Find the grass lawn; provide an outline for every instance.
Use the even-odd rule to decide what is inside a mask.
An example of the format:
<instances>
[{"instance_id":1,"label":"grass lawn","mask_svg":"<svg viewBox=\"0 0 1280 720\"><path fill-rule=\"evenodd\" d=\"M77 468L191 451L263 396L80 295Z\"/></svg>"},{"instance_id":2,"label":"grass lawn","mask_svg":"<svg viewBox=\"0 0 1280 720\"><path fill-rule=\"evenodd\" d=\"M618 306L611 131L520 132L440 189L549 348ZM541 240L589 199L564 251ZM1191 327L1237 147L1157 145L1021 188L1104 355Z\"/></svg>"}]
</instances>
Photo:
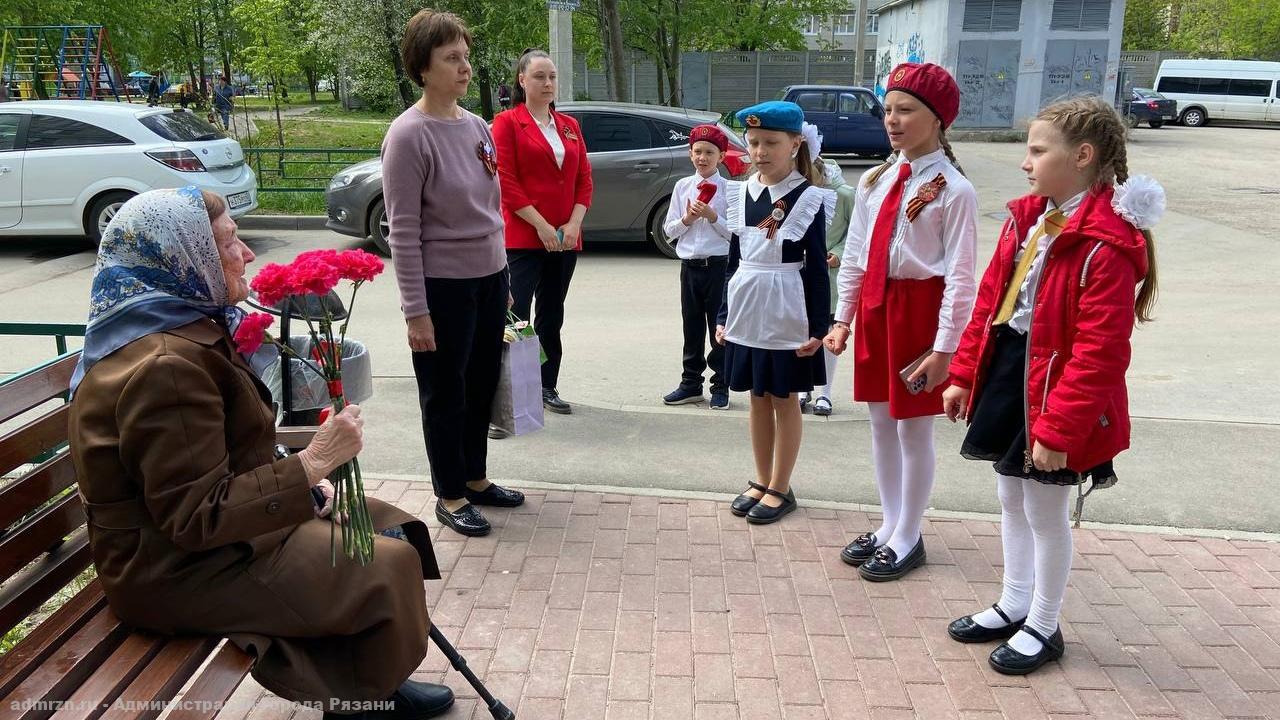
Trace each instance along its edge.
<instances>
[{"instance_id":1,"label":"grass lawn","mask_svg":"<svg viewBox=\"0 0 1280 720\"><path fill-rule=\"evenodd\" d=\"M332 122L316 114L333 108L324 108L303 118L290 118L283 121L285 148L340 148L366 151L359 153L311 153L263 154L259 162L250 152L250 158L263 186L308 187L327 187L329 179L344 167L377 155L390 118L352 118L356 113L332 113ZM323 192L273 192L264 189L259 196L259 214L325 214ZM258 132L250 143L242 143L248 152L254 147L277 147L275 120L255 120ZM361 122L340 122L357 119Z\"/></svg>"},{"instance_id":2,"label":"grass lawn","mask_svg":"<svg viewBox=\"0 0 1280 720\"><path fill-rule=\"evenodd\" d=\"M289 102L282 100L280 106L282 111L292 108L314 106L331 106L340 107L337 100L333 98L331 93L318 93L316 102L312 103L308 94L303 92L296 94L291 94ZM257 110L274 109L274 101L268 96L236 96L234 100L237 110L247 106L250 110Z\"/></svg>"}]
</instances>

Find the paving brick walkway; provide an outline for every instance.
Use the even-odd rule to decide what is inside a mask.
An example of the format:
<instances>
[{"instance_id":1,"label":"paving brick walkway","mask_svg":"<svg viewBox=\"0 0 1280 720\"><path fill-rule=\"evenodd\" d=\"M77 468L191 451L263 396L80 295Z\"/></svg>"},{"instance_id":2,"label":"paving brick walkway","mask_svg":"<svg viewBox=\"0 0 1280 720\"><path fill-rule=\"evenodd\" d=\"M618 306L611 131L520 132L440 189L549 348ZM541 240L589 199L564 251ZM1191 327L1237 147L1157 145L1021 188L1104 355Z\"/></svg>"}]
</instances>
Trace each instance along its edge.
<instances>
[{"instance_id":1,"label":"paving brick walkway","mask_svg":"<svg viewBox=\"0 0 1280 720\"><path fill-rule=\"evenodd\" d=\"M1280 718L1280 543L1076 529L1075 558L1064 614L1067 657L1024 679L997 675L985 663L992 645L960 645L946 637L947 622L998 598L1001 556L998 526L990 521L932 519L925 524L928 564L898 583L865 583L837 555L849 538L878 524L865 512L801 508L778 524L759 528L731 515L725 502L535 490L521 509L485 513L496 529L489 537L465 539L437 529L436 549L446 580L427 583L433 618L493 691L525 720L706 720L900 718L1156 718ZM319 713L279 701L248 680L222 720L315 720ZM434 648L414 678L449 683L460 697L448 718L490 718L468 687ZM382 481L374 494L428 518L434 500L426 484Z\"/></svg>"}]
</instances>

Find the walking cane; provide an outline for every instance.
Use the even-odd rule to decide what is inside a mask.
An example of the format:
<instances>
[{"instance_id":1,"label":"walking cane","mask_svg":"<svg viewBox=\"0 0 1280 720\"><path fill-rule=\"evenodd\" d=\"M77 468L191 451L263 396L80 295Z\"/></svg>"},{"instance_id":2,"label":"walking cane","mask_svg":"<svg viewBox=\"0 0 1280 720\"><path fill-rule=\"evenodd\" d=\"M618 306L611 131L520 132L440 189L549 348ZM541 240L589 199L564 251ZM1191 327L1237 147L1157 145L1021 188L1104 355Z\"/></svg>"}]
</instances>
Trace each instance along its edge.
<instances>
[{"instance_id":1,"label":"walking cane","mask_svg":"<svg viewBox=\"0 0 1280 720\"><path fill-rule=\"evenodd\" d=\"M437 645L455 670L462 674L486 705L495 720L515 720L516 715L499 700L493 697L481 681L469 668L466 661L448 641L433 623L430 629L429 635L431 640Z\"/></svg>"}]
</instances>

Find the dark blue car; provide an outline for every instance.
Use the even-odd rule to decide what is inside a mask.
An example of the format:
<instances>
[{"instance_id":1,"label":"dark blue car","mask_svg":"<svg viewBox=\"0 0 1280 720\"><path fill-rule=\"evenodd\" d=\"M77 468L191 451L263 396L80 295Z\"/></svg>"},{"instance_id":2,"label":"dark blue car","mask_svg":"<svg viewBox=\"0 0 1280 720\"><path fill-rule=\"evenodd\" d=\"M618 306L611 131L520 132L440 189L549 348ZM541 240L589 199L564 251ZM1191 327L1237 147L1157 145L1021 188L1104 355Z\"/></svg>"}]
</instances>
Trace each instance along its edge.
<instances>
[{"instance_id":1,"label":"dark blue car","mask_svg":"<svg viewBox=\"0 0 1280 720\"><path fill-rule=\"evenodd\" d=\"M812 85L794 85L783 88L776 98L796 103L804 112L806 121L816 126L823 137L823 154L852 154L879 159L887 157L892 151L883 122L884 112L882 104L873 91L855 86Z\"/></svg>"}]
</instances>

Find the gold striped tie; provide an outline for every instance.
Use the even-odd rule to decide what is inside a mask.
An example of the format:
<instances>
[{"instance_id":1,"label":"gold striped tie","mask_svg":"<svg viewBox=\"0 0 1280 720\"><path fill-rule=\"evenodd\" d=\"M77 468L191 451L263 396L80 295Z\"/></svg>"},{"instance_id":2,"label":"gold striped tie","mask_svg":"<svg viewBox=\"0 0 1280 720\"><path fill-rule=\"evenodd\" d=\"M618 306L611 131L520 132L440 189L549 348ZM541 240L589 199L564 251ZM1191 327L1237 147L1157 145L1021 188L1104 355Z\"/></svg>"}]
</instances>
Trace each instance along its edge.
<instances>
[{"instance_id":1,"label":"gold striped tie","mask_svg":"<svg viewBox=\"0 0 1280 720\"><path fill-rule=\"evenodd\" d=\"M1005 324L1011 319L1014 313L1021 287L1037 254L1039 240L1047 234L1057 236L1066 225L1068 218L1061 211L1054 209L1048 213L1027 244L1022 256L1015 269L993 323L995 325Z\"/></svg>"}]
</instances>

